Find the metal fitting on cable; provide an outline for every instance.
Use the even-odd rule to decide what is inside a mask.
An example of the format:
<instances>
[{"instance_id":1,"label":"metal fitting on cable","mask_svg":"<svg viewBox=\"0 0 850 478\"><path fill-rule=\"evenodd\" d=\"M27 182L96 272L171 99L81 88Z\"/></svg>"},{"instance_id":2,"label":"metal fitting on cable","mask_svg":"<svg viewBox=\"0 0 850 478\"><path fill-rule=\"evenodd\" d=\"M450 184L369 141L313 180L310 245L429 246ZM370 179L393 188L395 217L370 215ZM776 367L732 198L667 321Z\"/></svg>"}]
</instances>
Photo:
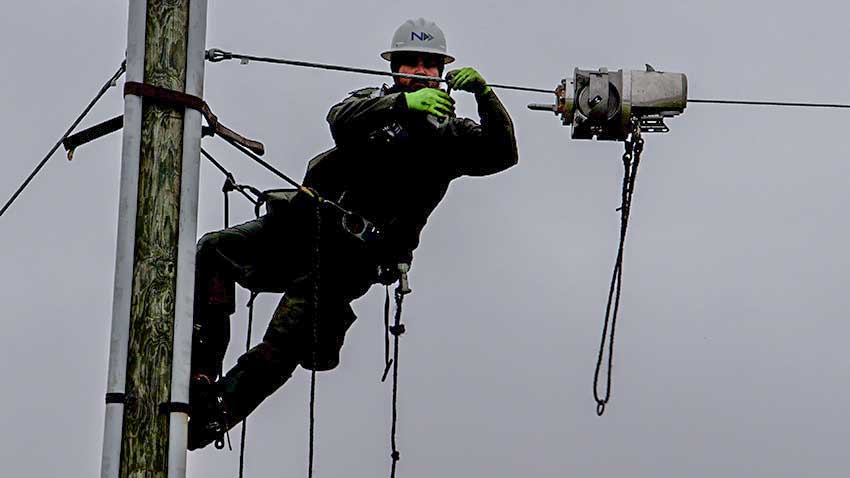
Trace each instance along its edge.
<instances>
[{"instance_id":1,"label":"metal fitting on cable","mask_svg":"<svg viewBox=\"0 0 850 478\"><path fill-rule=\"evenodd\" d=\"M206 51L205 57L208 61L213 62L218 62L226 60L229 60L233 58L233 53L229 52L217 48L213 48Z\"/></svg>"}]
</instances>

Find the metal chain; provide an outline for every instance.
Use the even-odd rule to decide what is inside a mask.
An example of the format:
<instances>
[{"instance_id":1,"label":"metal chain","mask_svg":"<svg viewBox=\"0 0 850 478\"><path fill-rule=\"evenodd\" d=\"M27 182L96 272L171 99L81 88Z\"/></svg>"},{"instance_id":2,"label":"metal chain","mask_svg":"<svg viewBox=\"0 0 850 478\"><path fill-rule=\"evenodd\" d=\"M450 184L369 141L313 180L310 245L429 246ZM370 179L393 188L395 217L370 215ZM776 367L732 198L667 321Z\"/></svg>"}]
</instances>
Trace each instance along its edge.
<instances>
[{"instance_id":1,"label":"metal chain","mask_svg":"<svg viewBox=\"0 0 850 478\"><path fill-rule=\"evenodd\" d=\"M625 141L625 151L622 158L624 169L621 196L621 205L619 209L621 214L619 243L617 254L610 284L602 334L594 377L593 390L594 398L597 404L597 415L601 416L604 412L611 395L612 372L616 325L619 310L622 280L622 269L624 253L624 249L634 187L644 142L641 136L639 121L632 117L630 138ZM607 338L608 347L605 398L601 398L598 392L598 382L602 367Z\"/></svg>"}]
</instances>

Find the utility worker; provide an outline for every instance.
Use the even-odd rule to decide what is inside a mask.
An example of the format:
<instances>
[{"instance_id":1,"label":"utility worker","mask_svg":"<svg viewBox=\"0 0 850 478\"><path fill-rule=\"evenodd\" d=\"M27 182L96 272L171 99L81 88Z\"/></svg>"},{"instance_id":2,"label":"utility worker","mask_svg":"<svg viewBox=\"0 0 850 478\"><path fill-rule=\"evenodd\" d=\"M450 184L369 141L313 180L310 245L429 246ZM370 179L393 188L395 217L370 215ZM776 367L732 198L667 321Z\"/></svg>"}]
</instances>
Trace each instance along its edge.
<instances>
[{"instance_id":1,"label":"utility worker","mask_svg":"<svg viewBox=\"0 0 850 478\"><path fill-rule=\"evenodd\" d=\"M310 160L303 185L359 216L345 216L333 208L321 207L302 191L289 201L270 202L268 214L244 224L204 235L198 243L191 390L190 449L203 448L244 418L289 378L298 364L315 372L336 368L345 333L356 319L349 303L365 294L373 283L392 284L398 277L398 264L409 264L427 218L444 196L451 181L461 176L487 176L516 165L518 157L512 121L499 99L476 69L466 67L446 74L451 89L474 93L481 122L455 117L454 100L435 82L396 77L393 85L360 89L331 109L327 117L336 146ZM390 49L382 53L394 72L441 78L445 64L455 61L447 52L444 34L436 24L421 18L407 21L395 31ZM229 340L229 317L234 311L235 281L250 290L285 292L260 343L239 358L237 364L221 378L222 362ZM365 234L362 217L375 224L379 234Z\"/></svg>"}]
</instances>

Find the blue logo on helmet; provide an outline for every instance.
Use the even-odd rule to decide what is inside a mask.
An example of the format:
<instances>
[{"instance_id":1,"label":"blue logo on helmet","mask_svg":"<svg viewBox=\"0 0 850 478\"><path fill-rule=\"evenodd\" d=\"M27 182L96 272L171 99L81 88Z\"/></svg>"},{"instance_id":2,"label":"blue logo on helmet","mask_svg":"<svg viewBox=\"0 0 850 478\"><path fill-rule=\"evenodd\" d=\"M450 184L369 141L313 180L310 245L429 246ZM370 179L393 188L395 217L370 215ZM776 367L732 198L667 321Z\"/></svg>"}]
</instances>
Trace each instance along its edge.
<instances>
[{"instance_id":1,"label":"blue logo on helmet","mask_svg":"<svg viewBox=\"0 0 850 478\"><path fill-rule=\"evenodd\" d=\"M415 33L417 32L411 32L411 40L412 42L415 38L421 41L429 41L433 39L434 37L428 33L426 32Z\"/></svg>"}]
</instances>

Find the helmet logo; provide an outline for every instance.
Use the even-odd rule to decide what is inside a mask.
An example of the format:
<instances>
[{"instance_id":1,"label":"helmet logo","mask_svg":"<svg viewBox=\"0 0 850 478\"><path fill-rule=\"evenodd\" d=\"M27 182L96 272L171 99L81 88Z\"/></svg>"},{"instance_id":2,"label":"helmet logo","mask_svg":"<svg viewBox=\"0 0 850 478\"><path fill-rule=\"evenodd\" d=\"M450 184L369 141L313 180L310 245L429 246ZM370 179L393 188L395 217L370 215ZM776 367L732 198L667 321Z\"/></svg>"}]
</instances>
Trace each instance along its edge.
<instances>
[{"instance_id":1,"label":"helmet logo","mask_svg":"<svg viewBox=\"0 0 850 478\"><path fill-rule=\"evenodd\" d=\"M412 40L417 39L421 41L429 41L433 39L435 38L427 32L421 32L419 33L415 32L411 32L411 42Z\"/></svg>"}]
</instances>

